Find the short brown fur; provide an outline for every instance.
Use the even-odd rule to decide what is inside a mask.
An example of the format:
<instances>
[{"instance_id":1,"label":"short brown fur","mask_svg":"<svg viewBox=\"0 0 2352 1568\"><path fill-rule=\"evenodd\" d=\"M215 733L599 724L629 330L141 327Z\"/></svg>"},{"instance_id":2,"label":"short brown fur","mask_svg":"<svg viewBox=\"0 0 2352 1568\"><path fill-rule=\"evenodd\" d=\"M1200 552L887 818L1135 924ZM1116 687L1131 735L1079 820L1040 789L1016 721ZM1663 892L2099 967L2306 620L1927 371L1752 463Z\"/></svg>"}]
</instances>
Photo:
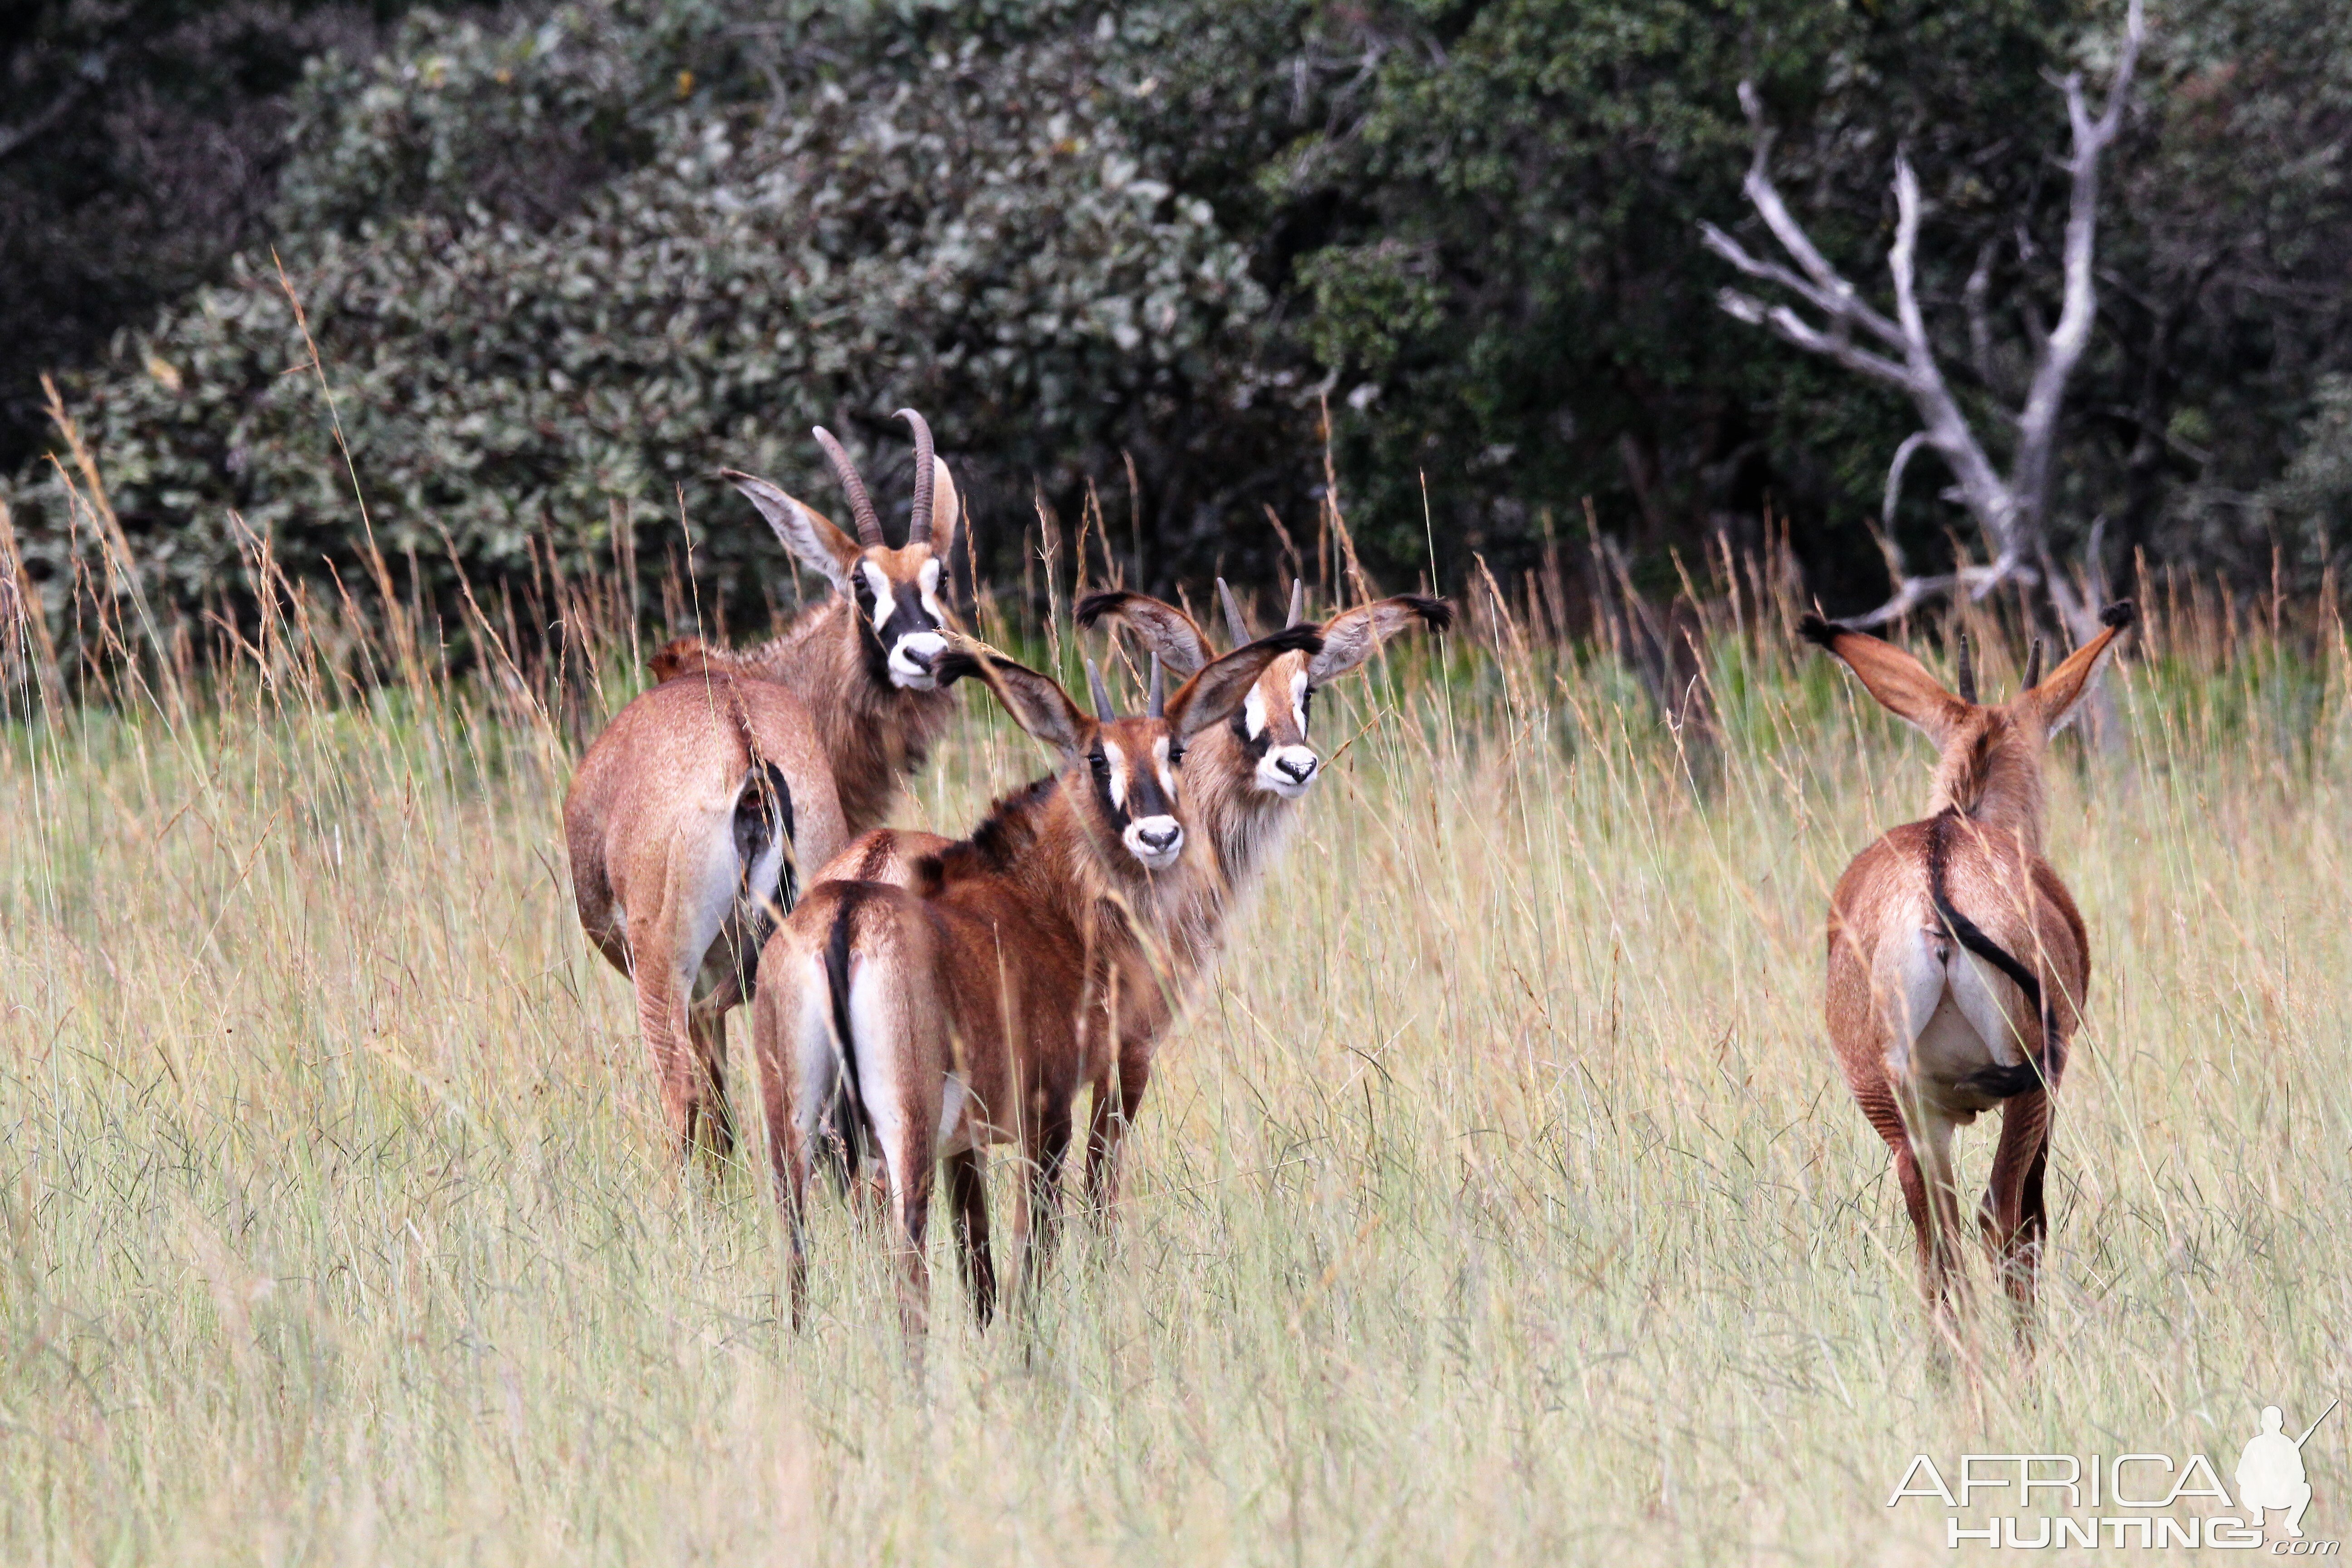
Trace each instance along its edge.
<instances>
[{"instance_id":1,"label":"short brown fur","mask_svg":"<svg viewBox=\"0 0 2352 1568\"><path fill-rule=\"evenodd\" d=\"M1154 811L1128 827L1183 817L1181 744L1238 706L1268 662L1317 642L1306 630L1258 642L1211 665L1166 702L1166 717L1087 718L1044 677L992 658L971 666L1029 731L1061 752L1062 770L1002 799L971 837L912 858L909 886L831 880L817 886L768 941L753 1013L774 1172L792 1231L794 1319L804 1302L803 1209L817 1140L837 1091L853 1095L887 1177L894 1237L904 1262L902 1303L910 1333L927 1321L929 1281L923 1249L933 1164L946 1158L957 1203L956 1233L977 1310L985 1321L995 1295L979 1163L987 1143L1017 1142L1028 1167L1021 1226L1042 1258L1052 1239L1077 1092L1091 1086L1100 1139L1088 1167L1097 1203L1115 1197L1117 1134L1143 1096L1151 1050L1213 934L1192 920L1193 858L1179 851L1157 872L1128 852L1119 813L1139 799ZM856 854L878 866L908 867L888 836L868 836Z\"/></svg>"},{"instance_id":2,"label":"short brown fur","mask_svg":"<svg viewBox=\"0 0 2352 1568\"><path fill-rule=\"evenodd\" d=\"M669 1133L682 1150L702 1142L723 1153L732 1143L724 1101L725 1015L751 991L755 953L808 869L834 859L853 836L885 819L905 778L924 761L953 706L944 689L908 689L951 634L940 591L959 516L955 487L917 418L919 460L932 467L929 516L900 548L887 547L846 457L835 458L859 513L860 544L808 505L749 475L730 474L795 557L835 588L769 644L736 653L678 638L653 658L656 686L626 706L589 748L567 794L563 816L578 914L593 943L632 981ZM779 794L787 806L786 875L755 889L739 850L738 822ZM883 621L911 637L883 647Z\"/></svg>"},{"instance_id":3,"label":"short brown fur","mask_svg":"<svg viewBox=\"0 0 2352 1568\"><path fill-rule=\"evenodd\" d=\"M1959 1209L1950 1131L1999 1105L2003 1123L1979 1222L2022 1324L2030 1322L2048 1223L2044 1194L2052 1104L2087 994L2091 959L2086 929L2066 887L2042 857L2046 805L2042 767L2049 736L2071 721L2134 615L2121 604L2105 611L2106 629L2042 682L2006 704L1984 706L1948 692L1911 655L1869 636L1808 616L1803 632L1847 665L1878 701L1929 735L1941 751L1927 818L1893 829L1855 857L1832 891L1828 926L1825 1017L1835 1058L1866 1120L1890 1148L1914 1232L1922 1292L1936 1321L1944 1322L1959 1289Z\"/></svg>"}]
</instances>

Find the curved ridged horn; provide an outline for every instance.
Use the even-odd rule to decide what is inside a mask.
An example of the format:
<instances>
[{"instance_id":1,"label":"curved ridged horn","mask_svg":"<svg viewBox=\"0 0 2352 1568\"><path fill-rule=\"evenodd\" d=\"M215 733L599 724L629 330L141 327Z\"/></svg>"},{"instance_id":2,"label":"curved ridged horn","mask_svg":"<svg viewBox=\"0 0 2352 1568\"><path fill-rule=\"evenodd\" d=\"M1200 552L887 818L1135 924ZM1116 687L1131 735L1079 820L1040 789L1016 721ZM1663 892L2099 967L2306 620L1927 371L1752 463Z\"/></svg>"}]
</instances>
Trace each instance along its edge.
<instances>
[{"instance_id":1,"label":"curved ridged horn","mask_svg":"<svg viewBox=\"0 0 2352 1568\"><path fill-rule=\"evenodd\" d=\"M850 501L860 543L868 548L882 546L885 541L881 526L861 476L838 440L825 428L819 426L813 428L813 435L825 453Z\"/></svg>"},{"instance_id":2,"label":"curved ridged horn","mask_svg":"<svg viewBox=\"0 0 2352 1568\"><path fill-rule=\"evenodd\" d=\"M893 416L909 424L915 445L915 475L908 543L929 542L931 529L935 479L933 438L926 419L912 408L900 408Z\"/></svg>"},{"instance_id":3,"label":"curved ridged horn","mask_svg":"<svg viewBox=\"0 0 2352 1568\"><path fill-rule=\"evenodd\" d=\"M1087 660L1086 667L1090 694L1099 720L1107 723L1114 721L1117 717L1100 671L1093 660Z\"/></svg>"},{"instance_id":4,"label":"curved ridged horn","mask_svg":"<svg viewBox=\"0 0 2352 1568\"><path fill-rule=\"evenodd\" d=\"M1149 692L1146 710L1148 718L1164 719L1165 684L1161 657L1155 651L1150 658Z\"/></svg>"},{"instance_id":5,"label":"curved ridged horn","mask_svg":"<svg viewBox=\"0 0 2352 1568\"><path fill-rule=\"evenodd\" d=\"M1286 627L1302 624L1306 616L1306 593L1303 578L1294 578L1286 624Z\"/></svg>"},{"instance_id":6,"label":"curved ridged horn","mask_svg":"<svg viewBox=\"0 0 2352 1568\"><path fill-rule=\"evenodd\" d=\"M1958 634L1958 691L1962 700L1973 704L1978 701L1978 690L1969 639L1965 631Z\"/></svg>"},{"instance_id":7,"label":"curved ridged horn","mask_svg":"<svg viewBox=\"0 0 2352 1568\"><path fill-rule=\"evenodd\" d=\"M2042 638L2037 637L2032 639L2023 679L2023 690L2031 690L2040 683L2044 652L2044 643Z\"/></svg>"},{"instance_id":8,"label":"curved ridged horn","mask_svg":"<svg viewBox=\"0 0 2352 1568\"><path fill-rule=\"evenodd\" d=\"M1232 644L1237 648L1250 641L1244 618L1236 600L1223 578L1218 577L1215 582Z\"/></svg>"}]
</instances>

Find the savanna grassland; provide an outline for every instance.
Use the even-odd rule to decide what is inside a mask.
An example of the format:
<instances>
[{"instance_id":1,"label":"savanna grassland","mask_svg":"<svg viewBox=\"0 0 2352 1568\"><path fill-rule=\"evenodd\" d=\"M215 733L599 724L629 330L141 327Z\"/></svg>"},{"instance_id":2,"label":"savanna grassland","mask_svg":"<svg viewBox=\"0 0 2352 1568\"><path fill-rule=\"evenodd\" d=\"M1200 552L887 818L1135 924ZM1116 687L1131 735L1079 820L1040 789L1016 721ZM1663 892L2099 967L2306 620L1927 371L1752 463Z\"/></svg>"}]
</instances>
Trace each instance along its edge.
<instances>
[{"instance_id":1,"label":"savanna grassland","mask_svg":"<svg viewBox=\"0 0 2352 1568\"><path fill-rule=\"evenodd\" d=\"M2159 594L2113 685L2122 743L2054 751L2052 847L2094 933L2093 999L2061 1101L2042 1355L2028 1365L1996 1317L1939 1372L1913 1300L1908 1232L1884 1152L1831 1073L1818 1017L1824 893L1854 849L1925 805L1930 754L1751 598L1708 644L1710 731L1675 733L1605 655L1517 643L1493 613L1331 693L1316 713L1331 774L1160 1061L1114 1234L1078 1222L1027 1316L977 1333L944 1268L927 1363L910 1375L878 1249L829 1194L816 1207L811 1327L781 1321L782 1236L757 1161L681 1170L667 1153L625 983L588 949L571 910L556 813L580 736L639 680L625 649L562 671L569 702L500 658L455 679L418 633L362 638L327 609L280 615L215 661L152 654L132 615L112 686L75 706L40 698L40 650L17 646L0 740L0 1559L9 1563L1895 1563L1948 1561L1940 1508L1884 1505L1913 1452L2206 1450L2224 1468L2270 1401L2299 1426L2352 1380L2352 664L2332 619L2274 631ZM902 818L956 827L1042 759L975 695ZM2351 1426L2339 1415L2311 1444L2315 1536L2352 1530ZM1964 1174L1980 1185L1990 1139L1963 1132ZM1993 687L2014 684L2013 647L1995 638Z\"/></svg>"}]
</instances>

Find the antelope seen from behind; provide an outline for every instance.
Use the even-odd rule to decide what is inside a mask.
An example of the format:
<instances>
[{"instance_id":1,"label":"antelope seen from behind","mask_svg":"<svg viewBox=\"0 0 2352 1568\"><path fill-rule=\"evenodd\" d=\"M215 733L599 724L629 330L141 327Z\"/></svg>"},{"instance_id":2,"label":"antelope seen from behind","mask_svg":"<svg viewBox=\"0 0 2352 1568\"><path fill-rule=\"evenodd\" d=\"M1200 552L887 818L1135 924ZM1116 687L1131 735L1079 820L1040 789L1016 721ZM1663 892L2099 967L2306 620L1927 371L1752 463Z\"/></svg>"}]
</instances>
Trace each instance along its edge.
<instances>
[{"instance_id":1,"label":"antelope seen from behind","mask_svg":"<svg viewBox=\"0 0 2352 1568\"><path fill-rule=\"evenodd\" d=\"M1912 656L1875 637L1808 616L1800 631L1844 663L1879 703L1924 731L1941 751L1927 818L1890 830L1853 860L1832 891L1828 928L1825 1016L1833 1052L1864 1115L1890 1148L1915 1234L1921 1289L1933 1318L1942 1323L1959 1288L1960 1206L1952 1152L1952 1131L1998 1106L2003 1121L1979 1222L2012 1300L2030 1315L2048 1225L2043 1188L2051 1138L2051 1107L2085 1001L2091 964L2087 931L2066 887L2044 858L2044 753L2049 738L2074 720L2135 614L2128 602L2103 611L2104 631L2040 681L2038 644L2021 695L2007 704L1979 705L1963 641L1958 694L1948 691Z\"/></svg>"},{"instance_id":2,"label":"antelope seen from behind","mask_svg":"<svg viewBox=\"0 0 2352 1568\"><path fill-rule=\"evenodd\" d=\"M766 944L753 1019L774 1173L789 1225L794 1321L804 1310L806 1190L819 1138L839 1098L846 1099L853 1164L870 1152L886 1176L890 1230L902 1260L902 1311L910 1332L927 1320L929 1283L924 1245L935 1163L946 1161L956 1236L979 1317L985 1322L994 1304L982 1152L990 1143L1017 1143L1027 1171L1020 1228L1044 1256L1056 1224L1060 1176L1080 1089L1091 1087L1098 1107L1149 1052L1212 939L1189 885L1202 861L1187 852L1191 742L1239 710L1272 662L1320 646L1311 628L1292 628L1209 663L1170 697L1156 664L1146 714L1119 719L1090 666L1096 713L1084 713L1051 679L984 652L950 651L935 666L942 681L981 678L1022 727L1057 753L1058 771L1000 800L970 837L914 859L910 884L829 880L814 886Z\"/></svg>"},{"instance_id":3,"label":"antelope seen from behind","mask_svg":"<svg viewBox=\"0 0 2352 1568\"><path fill-rule=\"evenodd\" d=\"M732 1143L724 1104L725 1014L751 993L756 952L808 871L836 856L854 834L881 820L944 726L953 703L931 671L951 628L940 589L959 517L955 489L920 415L901 410L916 438L915 494L908 544L890 548L858 470L828 431L814 432L849 496L858 537L853 541L814 509L763 480L730 473L792 553L835 589L770 644L730 653L686 638L664 647L652 663L658 685L627 704L589 748L567 792L563 821L578 915L592 942L632 982L669 1133L683 1150L701 1141L723 1152Z\"/></svg>"}]
</instances>

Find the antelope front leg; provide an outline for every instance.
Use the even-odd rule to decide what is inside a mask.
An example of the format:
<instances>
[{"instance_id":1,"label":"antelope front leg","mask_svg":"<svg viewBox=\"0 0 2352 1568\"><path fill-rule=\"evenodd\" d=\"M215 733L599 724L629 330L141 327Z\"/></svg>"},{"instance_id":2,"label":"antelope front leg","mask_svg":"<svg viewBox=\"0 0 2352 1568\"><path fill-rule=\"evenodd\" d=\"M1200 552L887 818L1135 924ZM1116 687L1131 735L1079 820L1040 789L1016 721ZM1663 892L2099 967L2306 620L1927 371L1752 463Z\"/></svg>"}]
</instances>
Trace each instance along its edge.
<instances>
[{"instance_id":1,"label":"antelope front leg","mask_svg":"<svg viewBox=\"0 0 2352 1568\"><path fill-rule=\"evenodd\" d=\"M1033 1298L1059 1240L1061 1173L1073 1133L1072 1108L1067 1099L1055 1103L1040 1093L1026 1128L1024 1200L1019 1211L1021 1252L1019 1284L1023 1297Z\"/></svg>"}]
</instances>

